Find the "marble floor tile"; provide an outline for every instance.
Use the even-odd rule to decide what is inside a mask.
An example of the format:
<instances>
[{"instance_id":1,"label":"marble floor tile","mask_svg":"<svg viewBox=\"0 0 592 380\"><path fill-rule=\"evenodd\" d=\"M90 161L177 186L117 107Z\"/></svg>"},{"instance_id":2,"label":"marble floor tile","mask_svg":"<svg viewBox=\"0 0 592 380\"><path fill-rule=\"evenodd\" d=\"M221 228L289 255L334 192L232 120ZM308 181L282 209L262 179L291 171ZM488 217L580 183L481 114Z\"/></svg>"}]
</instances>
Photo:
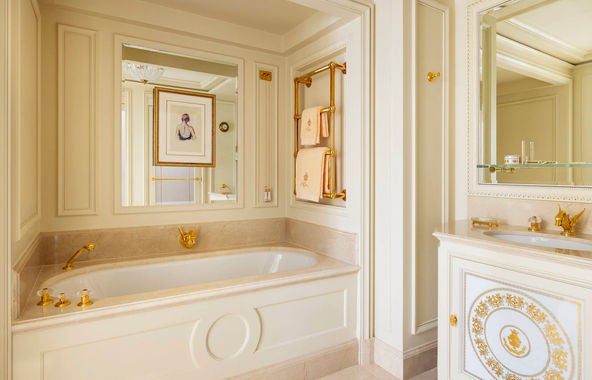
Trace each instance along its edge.
<instances>
[{"instance_id":1,"label":"marble floor tile","mask_svg":"<svg viewBox=\"0 0 592 380\"><path fill-rule=\"evenodd\" d=\"M374 365L370 365L368 366L353 366L327 376L321 378L320 380L398 380L398 379L378 366ZM437 369L433 369L418 375L409 380L437 380Z\"/></svg>"}]
</instances>

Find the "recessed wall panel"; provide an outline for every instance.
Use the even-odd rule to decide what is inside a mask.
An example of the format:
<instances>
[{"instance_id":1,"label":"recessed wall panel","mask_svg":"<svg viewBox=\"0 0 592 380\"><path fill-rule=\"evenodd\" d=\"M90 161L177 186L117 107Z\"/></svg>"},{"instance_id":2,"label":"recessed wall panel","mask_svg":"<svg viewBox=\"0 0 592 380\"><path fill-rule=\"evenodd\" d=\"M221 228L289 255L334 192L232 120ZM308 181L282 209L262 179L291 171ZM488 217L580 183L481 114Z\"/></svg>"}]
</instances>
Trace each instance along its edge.
<instances>
[{"instance_id":1,"label":"recessed wall panel","mask_svg":"<svg viewBox=\"0 0 592 380\"><path fill-rule=\"evenodd\" d=\"M59 198L58 203L58 214L63 215L86 215L95 213L95 146L96 142L95 133L95 45L96 33L91 30L59 25L58 30L58 155L59 158L58 181Z\"/></svg>"}]
</instances>

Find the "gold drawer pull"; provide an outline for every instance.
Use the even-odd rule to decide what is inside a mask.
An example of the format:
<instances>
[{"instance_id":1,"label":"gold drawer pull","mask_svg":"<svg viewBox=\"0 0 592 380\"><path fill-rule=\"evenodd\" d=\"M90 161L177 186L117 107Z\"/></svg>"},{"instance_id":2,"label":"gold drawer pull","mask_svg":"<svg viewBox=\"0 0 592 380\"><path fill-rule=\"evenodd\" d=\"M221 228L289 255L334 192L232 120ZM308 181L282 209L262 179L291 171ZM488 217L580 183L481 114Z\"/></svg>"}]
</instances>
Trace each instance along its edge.
<instances>
[{"instance_id":1,"label":"gold drawer pull","mask_svg":"<svg viewBox=\"0 0 592 380\"><path fill-rule=\"evenodd\" d=\"M457 324L458 320L456 316L452 314L450 316L450 326L455 327Z\"/></svg>"}]
</instances>

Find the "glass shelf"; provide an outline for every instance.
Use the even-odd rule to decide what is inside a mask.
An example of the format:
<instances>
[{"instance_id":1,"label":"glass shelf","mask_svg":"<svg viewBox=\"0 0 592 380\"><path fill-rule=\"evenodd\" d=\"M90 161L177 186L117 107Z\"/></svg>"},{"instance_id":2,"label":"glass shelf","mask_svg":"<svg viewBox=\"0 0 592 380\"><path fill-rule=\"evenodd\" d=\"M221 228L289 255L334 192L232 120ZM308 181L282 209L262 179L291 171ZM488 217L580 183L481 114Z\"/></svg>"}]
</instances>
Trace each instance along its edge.
<instances>
[{"instance_id":1,"label":"glass shelf","mask_svg":"<svg viewBox=\"0 0 592 380\"><path fill-rule=\"evenodd\" d=\"M523 164L477 164L477 168L489 169L490 172L497 171L512 171L516 169L524 169L547 168L583 168L592 167L592 162L530 162Z\"/></svg>"}]
</instances>

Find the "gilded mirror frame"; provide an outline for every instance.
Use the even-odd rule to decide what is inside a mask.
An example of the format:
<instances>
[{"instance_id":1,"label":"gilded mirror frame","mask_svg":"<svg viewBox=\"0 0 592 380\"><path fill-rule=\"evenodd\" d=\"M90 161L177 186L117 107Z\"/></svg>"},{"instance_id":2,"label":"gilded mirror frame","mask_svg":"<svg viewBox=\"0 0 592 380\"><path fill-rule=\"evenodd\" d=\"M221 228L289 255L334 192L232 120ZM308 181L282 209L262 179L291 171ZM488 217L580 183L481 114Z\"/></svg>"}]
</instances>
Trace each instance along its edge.
<instances>
[{"instance_id":1,"label":"gilded mirror frame","mask_svg":"<svg viewBox=\"0 0 592 380\"><path fill-rule=\"evenodd\" d=\"M164 205L123 206L121 191L122 186L121 169L122 158L121 145L121 134L122 124L120 111L121 105L122 46L127 45L139 46L148 49L182 55L200 60L208 60L237 66L238 77L237 84L238 92L236 106L236 123L240 126L244 125L244 64L243 59L208 51L208 52L161 42L116 34L114 38L113 66L114 86L113 93L114 127L114 177L113 181L114 189L114 214L156 213L186 211L235 209L244 207L244 171L245 167L244 158L244 128L237 128L238 164L236 176L237 200L233 202L219 202L198 204Z\"/></svg>"},{"instance_id":2,"label":"gilded mirror frame","mask_svg":"<svg viewBox=\"0 0 592 380\"><path fill-rule=\"evenodd\" d=\"M480 183L479 179L482 171L488 169L478 169L480 140L479 135L480 83L480 13L507 2L509 0L466 0L466 30L457 30L457 33L464 33L466 42L464 58L458 53L457 59L463 58L466 66L464 96L459 98L464 100L466 113L464 116L466 124L465 134L466 138L466 171L465 176L467 183L467 192L469 196L482 196L502 198L586 202L592 202L591 186L549 185L515 184L488 184ZM459 135L456 141L460 143L463 136ZM461 112L459 120L463 117Z\"/></svg>"}]
</instances>

